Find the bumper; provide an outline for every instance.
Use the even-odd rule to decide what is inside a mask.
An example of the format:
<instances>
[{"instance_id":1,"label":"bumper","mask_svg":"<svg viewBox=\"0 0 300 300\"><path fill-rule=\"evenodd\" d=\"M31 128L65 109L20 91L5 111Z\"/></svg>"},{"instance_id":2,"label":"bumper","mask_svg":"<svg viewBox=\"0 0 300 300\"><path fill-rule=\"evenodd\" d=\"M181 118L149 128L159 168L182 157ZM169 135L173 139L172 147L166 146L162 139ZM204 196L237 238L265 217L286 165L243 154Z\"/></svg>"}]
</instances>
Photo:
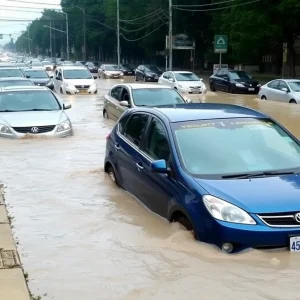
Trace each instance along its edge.
<instances>
[{"instance_id":1,"label":"bumper","mask_svg":"<svg viewBox=\"0 0 300 300\"><path fill-rule=\"evenodd\" d=\"M160 77L154 77L146 76L145 79L146 77L146 81L158 82L159 78Z\"/></svg>"},{"instance_id":2,"label":"bumper","mask_svg":"<svg viewBox=\"0 0 300 300\"><path fill-rule=\"evenodd\" d=\"M221 247L222 244L226 242L231 243L242 249L249 248L270 248L289 247L289 236L295 236L300 235L300 228L278 228L270 227L258 223L256 218L258 225L247 225L235 224L227 222L217 220L213 220L213 223L209 230L208 242L213 243Z\"/></svg>"},{"instance_id":3,"label":"bumper","mask_svg":"<svg viewBox=\"0 0 300 300\"><path fill-rule=\"evenodd\" d=\"M259 92L259 86L258 88L240 87L235 87L235 91L236 93L247 94L258 94Z\"/></svg>"},{"instance_id":4,"label":"bumper","mask_svg":"<svg viewBox=\"0 0 300 300\"><path fill-rule=\"evenodd\" d=\"M124 78L124 75L116 75L108 74L104 74L106 78L115 79L120 79Z\"/></svg>"},{"instance_id":5,"label":"bumper","mask_svg":"<svg viewBox=\"0 0 300 300\"><path fill-rule=\"evenodd\" d=\"M123 72L124 76L134 76L134 73L136 72L132 71L125 71Z\"/></svg>"},{"instance_id":6,"label":"bumper","mask_svg":"<svg viewBox=\"0 0 300 300\"><path fill-rule=\"evenodd\" d=\"M96 94L97 92L97 87L91 87L88 89L78 89L74 87L75 88L65 87L65 91L70 94L72 95L81 94Z\"/></svg>"},{"instance_id":7,"label":"bumper","mask_svg":"<svg viewBox=\"0 0 300 300\"><path fill-rule=\"evenodd\" d=\"M182 94L205 94L207 93L207 89L205 88L201 88L198 90L184 89L178 88L178 91Z\"/></svg>"},{"instance_id":8,"label":"bumper","mask_svg":"<svg viewBox=\"0 0 300 300\"><path fill-rule=\"evenodd\" d=\"M60 132L57 132L57 128L54 129L54 130L50 132L34 134L28 133L20 133L16 132L11 129L11 131L14 133L11 135L6 135L0 134L0 139L17 139L36 138L61 138L71 136L74 134L72 127L71 129Z\"/></svg>"}]
</instances>

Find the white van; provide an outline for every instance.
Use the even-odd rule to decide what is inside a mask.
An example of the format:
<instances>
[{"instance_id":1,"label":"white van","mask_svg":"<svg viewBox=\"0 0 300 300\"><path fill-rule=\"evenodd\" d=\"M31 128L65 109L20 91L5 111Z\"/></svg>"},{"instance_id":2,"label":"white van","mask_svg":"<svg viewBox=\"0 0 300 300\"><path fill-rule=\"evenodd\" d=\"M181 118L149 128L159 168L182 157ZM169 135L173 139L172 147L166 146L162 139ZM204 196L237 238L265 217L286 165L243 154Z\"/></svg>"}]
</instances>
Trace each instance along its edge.
<instances>
[{"instance_id":1,"label":"white van","mask_svg":"<svg viewBox=\"0 0 300 300\"><path fill-rule=\"evenodd\" d=\"M62 66L56 68L53 78L54 87L55 91L64 94L97 94L97 84L89 70L83 66Z\"/></svg>"}]
</instances>

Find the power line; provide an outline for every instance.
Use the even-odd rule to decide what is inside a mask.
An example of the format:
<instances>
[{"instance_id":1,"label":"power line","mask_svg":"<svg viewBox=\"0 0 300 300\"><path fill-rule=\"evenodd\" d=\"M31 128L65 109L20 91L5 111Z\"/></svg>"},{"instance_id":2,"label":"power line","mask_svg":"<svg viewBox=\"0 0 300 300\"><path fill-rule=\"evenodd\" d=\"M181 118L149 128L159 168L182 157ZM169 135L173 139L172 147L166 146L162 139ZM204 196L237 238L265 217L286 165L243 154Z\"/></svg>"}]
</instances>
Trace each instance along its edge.
<instances>
[{"instance_id":1,"label":"power line","mask_svg":"<svg viewBox=\"0 0 300 300\"><path fill-rule=\"evenodd\" d=\"M130 30L120 27L120 29L126 32L136 32L144 29L148 27L149 26L150 26L158 21L159 20L155 20L137 29ZM166 25L166 21L165 23L164 20L160 18L160 20L162 20Z\"/></svg>"},{"instance_id":2,"label":"power line","mask_svg":"<svg viewBox=\"0 0 300 300\"><path fill-rule=\"evenodd\" d=\"M162 24L158 27L149 33L145 35L144 36L137 39L130 39L126 38L121 32L121 36L126 40L132 42L138 41L145 38L146 37L150 35L158 30L163 26L165 25L164 23Z\"/></svg>"},{"instance_id":3,"label":"power line","mask_svg":"<svg viewBox=\"0 0 300 300\"><path fill-rule=\"evenodd\" d=\"M254 3L261 1L262 0L255 0L251 1L243 3L232 5L224 7L214 8L210 9L196 10L182 8L176 7L174 7L174 9L179 10L193 12L203 12L212 11L223 10L229 8L241 6Z\"/></svg>"},{"instance_id":4,"label":"power line","mask_svg":"<svg viewBox=\"0 0 300 300\"><path fill-rule=\"evenodd\" d=\"M227 0L225 1L218 2L206 4L200 4L184 5L173 5L173 7L199 7L214 6L221 4L232 2L238 1L236 0Z\"/></svg>"},{"instance_id":5,"label":"power line","mask_svg":"<svg viewBox=\"0 0 300 300\"><path fill-rule=\"evenodd\" d=\"M155 14L159 14L160 13L162 9L159 9L146 15L145 16L134 19L128 20L121 19L118 21L123 22L133 22L138 21L144 19L148 19L150 17L154 17Z\"/></svg>"},{"instance_id":6,"label":"power line","mask_svg":"<svg viewBox=\"0 0 300 300\"><path fill-rule=\"evenodd\" d=\"M10 9L1 7L1 10L7 11L11 11L24 12L36 13L39 14L43 12L41 11L26 10L13 9Z\"/></svg>"},{"instance_id":7,"label":"power line","mask_svg":"<svg viewBox=\"0 0 300 300\"><path fill-rule=\"evenodd\" d=\"M159 13L156 15L154 15L150 18L152 19L147 19L139 21L133 22L129 22L123 21L123 24L124 22L127 26L130 25L139 25L143 24L147 23L146 24L150 21L155 17L156 18L158 18L163 19L161 18L166 17L165 13L163 11Z\"/></svg>"},{"instance_id":8,"label":"power line","mask_svg":"<svg viewBox=\"0 0 300 300\"><path fill-rule=\"evenodd\" d=\"M58 4L49 3L35 2L30 1L14 0L6 0L10 2L15 2L27 4L43 5L56 6L60 7L60 5Z\"/></svg>"}]
</instances>

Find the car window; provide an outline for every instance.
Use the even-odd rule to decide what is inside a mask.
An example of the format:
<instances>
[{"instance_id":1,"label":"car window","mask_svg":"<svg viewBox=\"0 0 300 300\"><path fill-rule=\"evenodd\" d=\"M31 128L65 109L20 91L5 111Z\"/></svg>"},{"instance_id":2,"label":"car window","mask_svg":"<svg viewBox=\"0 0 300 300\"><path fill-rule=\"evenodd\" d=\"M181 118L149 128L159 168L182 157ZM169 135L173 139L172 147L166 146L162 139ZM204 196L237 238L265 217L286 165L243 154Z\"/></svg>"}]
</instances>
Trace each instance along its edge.
<instances>
[{"instance_id":1,"label":"car window","mask_svg":"<svg viewBox=\"0 0 300 300\"><path fill-rule=\"evenodd\" d=\"M173 79L174 81L175 79L175 78L172 72L169 72L169 78Z\"/></svg>"},{"instance_id":2,"label":"car window","mask_svg":"<svg viewBox=\"0 0 300 300\"><path fill-rule=\"evenodd\" d=\"M289 85L292 90L296 92L300 92L300 81L292 81L294 82L289 82Z\"/></svg>"},{"instance_id":3,"label":"car window","mask_svg":"<svg viewBox=\"0 0 300 300\"><path fill-rule=\"evenodd\" d=\"M158 119L154 118L151 123L149 127L149 133L146 140L145 146L143 151L148 155L154 160L163 159L167 161L167 162L171 162L170 161L171 154L167 135L164 126Z\"/></svg>"},{"instance_id":4,"label":"car window","mask_svg":"<svg viewBox=\"0 0 300 300\"><path fill-rule=\"evenodd\" d=\"M124 131L124 135L128 140L134 144L139 147L142 138L145 131L149 116L145 114L134 114L130 119L126 125L126 127Z\"/></svg>"},{"instance_id":5,"label":"car window","mask_svg":"<svg viewBox=\"0 0 300 300\"><path fill-rule=\"evenodd\" d=\"M279 89L278 88L279 81L277 80L276 80L272 81L272 82L268 84L268 87L275 89Z\"/></svg>"},{"instance_id":6,"label":"car window","mask_svg":"<svg viewBox=\"0 0 300 300\"><path fill-rule=\"evenodd\" d=\"M120 97L120 94L122 90L122 86L120 86L113 88L111 91L111 96L117 100L119 101Z\"/></svg>"},{"instance_id":7,"label":"car window","mask_svg":"<svg viewBox=\"0 0 300 300\"><path fill-rule=\"evenodd\" d=\"M1 69L0 67L0 77L24 77L24 75L20 69Z\"/></svg>"},{"instance_id":8,"label":"car window","mask_svg":"<svg viewBox=\"0 0 300 300\"><path fill-rule=\"evenodd\" d=\"M165 79L168 79L169 77L169 72L165 72L163 75L164 80Z\"/></svg>"},{"instance_id":9,"label":"car window","mask_svg":"<svg viewBox=\"0 0 300 300\"><path fill-rule=\"evenodd\" d=\"M124 87L122 92L121 101L126 101L130 102L130 95L128 89L125 87Z\"/></svg>"},{"instance_id":10,"label":"car window","mask_svg":"<svg viewBox=\"0 0 300 300\"><path fill-rule=\"evenodd\" d=\"M281 80L280 79L278 87L281 91L282 88L285 88L289 90L288 85L285 83L287 82L285 82Z\"/></svg>"},{"instance_id":11,"label":"car window","mask_svg":"<svg viewBox=\"0 0 300 300\"><path fill-rule=\"evenodd\" d=\"M122 117L121 118L119 121L118 126L119 132L122 134L124 134L124 130L128 120L130 119L128 118L132 115L128 114Z\"/></svg>"}]
</instances>

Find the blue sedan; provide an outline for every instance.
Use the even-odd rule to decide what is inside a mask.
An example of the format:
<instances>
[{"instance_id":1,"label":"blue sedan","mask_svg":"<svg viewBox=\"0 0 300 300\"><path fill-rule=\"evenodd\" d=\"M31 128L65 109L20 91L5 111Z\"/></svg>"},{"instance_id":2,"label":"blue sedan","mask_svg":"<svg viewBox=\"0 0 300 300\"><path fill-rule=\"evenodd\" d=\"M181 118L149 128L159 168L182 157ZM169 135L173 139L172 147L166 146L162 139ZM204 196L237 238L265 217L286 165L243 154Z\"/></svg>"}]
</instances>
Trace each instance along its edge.
<instances>
[{"instance_id":1,"label":"blue sedan","mask_svg":"<svg viewBox=\"0 0 300 300\"><path fill-rule=\"evenodd\" d=\"M144 108L134 108L124 113L107 138L105 170L116 184L131 193L151 210L172 222L178 222L193 233L196 239L217 245L226 253L237 252L249 247L266 248L289 247L290 251L300 252L300 143L294 136L269 116L245 107L225 104L180 104L172 107Z\"/></svg>"}]
</instances>

